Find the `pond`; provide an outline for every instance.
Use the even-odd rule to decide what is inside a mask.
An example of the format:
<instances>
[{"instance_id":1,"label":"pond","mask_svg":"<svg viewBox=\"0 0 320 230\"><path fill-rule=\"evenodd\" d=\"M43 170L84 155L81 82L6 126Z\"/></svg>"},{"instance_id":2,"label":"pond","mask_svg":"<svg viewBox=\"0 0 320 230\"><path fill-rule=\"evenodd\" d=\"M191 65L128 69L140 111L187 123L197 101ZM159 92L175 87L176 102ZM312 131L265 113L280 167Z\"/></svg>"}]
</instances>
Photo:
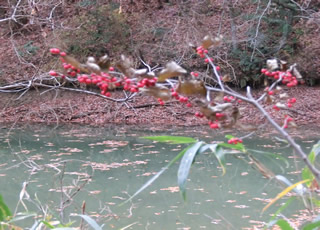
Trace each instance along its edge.
<instances>
[{"instance_id":1,"label":"pond","mask_svg":"<svg viewBox=\"0 0 320 230\"><path fill-rule=\"evenodd\" d=\"M206 154L198 156L192 167L187 184L187 198L185 202L179 191L177 180L178 163L168 170L153 184L129 202L123 203L183 149L188 145L176 145L156 142L140 138L144 136L173 135L194 137L207 143L226 140L224 136L230 132L219 132L202 127L194 127L187 129L172 128L162 132L155 128L119 127L104 127L98 128L75 126L52 127L44 126L29 126L22 128L0 128L0 193L12 212L24 212L26 207L29 212L45 213L64 222L76 221L73 226L79 226L80 219L77 214L85 213L90 216L106 229L254 229L261 229L271 216L288 198L282 199L262 214L262 209L284 188L275 181L267 179L242 156L231 154L226 156L226 174L222 176L222 170L213 154ZM291 149L274 134L266 132L258 136L252 136L244 141L247 148L262 150L281 155L278 159L265 154L256 153L253 155L274 173L285 176L294 183L301 180L300 173L297 169L303 163L293 155ZM302 132L294 131L298 141L308 153L320 136L316 131L303 138L299 137ZM302 214L297 211L303 208L302 202L296 201L294 210L288 209L283 212L288 217ZM25 228L31 227L34 221L31 217L17 222L16 224ZM19 203L19 199L23 186L27 184L24 194L24 199Z\"/></svg>"}]
</instances>

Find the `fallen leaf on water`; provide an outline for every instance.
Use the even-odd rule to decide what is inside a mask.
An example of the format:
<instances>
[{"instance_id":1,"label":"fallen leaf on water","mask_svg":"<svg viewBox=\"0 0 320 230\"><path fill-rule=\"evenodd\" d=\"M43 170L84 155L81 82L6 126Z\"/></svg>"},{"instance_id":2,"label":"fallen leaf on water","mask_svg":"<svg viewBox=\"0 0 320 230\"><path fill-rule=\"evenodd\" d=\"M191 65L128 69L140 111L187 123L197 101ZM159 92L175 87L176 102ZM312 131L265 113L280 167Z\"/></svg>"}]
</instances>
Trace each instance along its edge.
<instances>
[{"instance_id":1,"label":"fallen leaf on water","mask_svg":"<svg viewBox=\"0 0 320 230\"><path fill-rule=\"evenodd\" d=\"M171 187L159 189L162 191L170 191L172 193L179 192L179 187L178 186L172 187Z\"/></svg>"},{"instance_id":2,"label":"fallen leaf on water","mask_svg":"<svg viewBox=\"0 0 320 230\"><path fill-rule=\"evenodd\" d=\"M101 193L101 191L99 190L95 190L97 191L90 191L89 193L94 195L97 194Z\"/></svg>"}]
</instances>

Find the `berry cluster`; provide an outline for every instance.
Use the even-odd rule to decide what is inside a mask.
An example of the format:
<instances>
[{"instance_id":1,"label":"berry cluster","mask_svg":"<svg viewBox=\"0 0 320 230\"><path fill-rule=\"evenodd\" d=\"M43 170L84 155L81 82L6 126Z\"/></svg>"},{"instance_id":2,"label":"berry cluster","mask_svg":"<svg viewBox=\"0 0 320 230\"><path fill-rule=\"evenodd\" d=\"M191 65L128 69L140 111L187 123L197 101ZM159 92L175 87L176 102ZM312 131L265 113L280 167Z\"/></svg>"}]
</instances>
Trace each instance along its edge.
<instances>
[{"instance_id":1,"label":"berry cluster","mask_svg":"<svg viewBox=\"0 0 320 230\"><path fill-rule=\"evenodd\" d=\"M234 144L243 143L243 141L241 139L237 138L232 138L228 140L228 144Z\"/></svg>"},{"instance_id":2,"label":"berry cluster","mask_svg":"<svg viewBox=\"0 0 320 230\"><path fill-rule=\"evenodd\" d=\"M117 87L121 87L122 86L124 90L132 92L132 93L139 92L139 88L156 86L157 78L155 77L150 79L148 78L144 78L138 81L135 79L131 79L127 77L116 77L111 74L103 72L99 74L94 73L88 74L80 74L81 70L66 62L64 58L66 55L66 53L61 51L57 48L50 49L50 53L56 55L60 55L61 59L62 65L68 76L69 77L77 79L79 83L90 85L95 85L101 90L101 94L110 98L111 94L108 90L113 89ZM52 76L64 78L67 76L58 73L52 70L48 73ZM110 67L108 71L115 71L114 67ZM165 104L162 100L160 104Z\"/></svg>"},{"instance_id":3,"label":"berry cluster","mask_svg":"<svg viewBox=\"0 0 320 230\"><path fill-rule=\"evenodd\" d=\"M205 54L209 53L208 52L208 50L203 48L203 46L200 46L196 48L197 55L198 54L201 58L205 58Z\"/></svg>"},{"instance_id":4,"label":"berry cluster","mask_svg":"<svg viewBox=\"0 0 320 230\"><path fill-rule=\"evenodd\" d=\"M290 71L275 71L271 72L266 69L261 69L261 73L262 73L267 76L276 79L274 80L278 80L280 77L281 75L282 79L282 83L286 85L288 87L293 87L298 85L298 82L295 76L294 77Z\"/></svg>"}]
</instances>

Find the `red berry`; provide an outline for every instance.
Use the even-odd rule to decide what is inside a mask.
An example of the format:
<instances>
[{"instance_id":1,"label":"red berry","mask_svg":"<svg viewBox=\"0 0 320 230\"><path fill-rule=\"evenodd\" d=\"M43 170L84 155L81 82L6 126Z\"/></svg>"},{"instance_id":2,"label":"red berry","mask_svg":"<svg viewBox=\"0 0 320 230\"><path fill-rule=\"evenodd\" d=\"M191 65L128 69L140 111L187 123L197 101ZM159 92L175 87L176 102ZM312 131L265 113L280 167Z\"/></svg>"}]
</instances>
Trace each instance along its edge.
<instances>
[{"instance_id":1,"label":"red berry","mask_svg":"<svg viewBox=\"0 0 320 230\"><path fill-rule=\"evenodd\" d=\"M70 76L75 77L77 73L74 71L73 71L69 73Z\"/></svg>"},{"instance_id":2,"label":"red berry","mask_svg":"<svg viewBox=\"0 0 320 230\"><path fill-rule=\"evenodd\" d=\"M281 109L275 105L274 104L273 109L274 109L278 111Z\"/></svg>"},{"instance_id":3,"label":"red berry","mask_svg":"<svg viewBox=\"0 0 320 230\"><path fill-rule=\"evenodd\" d=\"M273 95L274 93L274 91L268 91L268 95Z\"/></svg>"},{"instance_id":4,"label":"red berry","mask_svg":"<svg viewBox=\"0 0 320 230\"><path fill-rule=\"evenodd\" d=\"M109 71L114 71L114 67L109 67Z\"/></svg>"},{"instance_id":5,"label":"red berry","mask_svg":"<svg viewBox=\"0 0 320 230\"><path fill-rule=\"evenodd\" d=\"M290 100L289 98L289 103L296 103L296 98L291 98Z\"/></svg>"},{"instance_id":6,"label":"red berry","mask_svg":"<svg viewBox=\"0 0 320 230\"><path fill-rule=\"evenodd\" d=\"M221 67L220 69L220 66L216 66L216 70L219 71L220 71Z\"/></svg>"},{"instance_id":7,"label":"red berry","mask_svg":"<svg viewBox=\"0 0 320 230\"><path fill-rule=\"evenodd\" d=\"M57 48L51 48L50 51L51 54L59 54L60 52L61 51Z\"/></svg>"},{"instance_id":8,"label":"red berry","mask_svg":"<svg viewBox=\"0 0 320 230\"><path fill-rule=\"evenodd\" d=\"M131 87L130 91L133 93L140 91L137 89L139 88L134 87Z\"/></svg>"},{"instance_id":9,"label":"red berry","mask_svg":"<svg viewBox=\"0 0 320 230\"><path fill-rule=\"evenodd\" d=\"M170 94L174 97L177 97L178 95L179 94L175 91L174 91Z\"/></svg>"},{"instance_id":10,"label":"red berry","mask_svg":"<svg viewBox=\"0 0 320 230\"><path fill-rule=\"evenodd\" d=\"M187 106L188 107L192 107L192 104L191 103L187 103L186 107Z\"/></svg>"},{"instance_id":11,"label":"red berry","mask_svg":"<svg viewBox=\"0 0 320 230\"><path fill-rule=\"evenodd\" d=\"M291 103L287 103L287 107L291 108L293 105Z\"/></svg>"},{"instance_id":12,"label":"red berry","mask_svg":"<svg viewBox=\"0 0 320 230\"><path fill-rule=\"evenodd\" d=\"M201 118L205 116L201 113L201 112L197 112L196 111L195 116Z\"/></svg>"},{"instance_id":13,"label":"red berry","mask_svg":"<svg viewBox=\"0 0 320 230\"><path fill-rule=\"evenodd\" d=\"M57 74L56 72L52 70L48 73L52 76L58 76L58 72Z\"/></svg>"},{"instance_id":14,"label":"red berry","mask_svg":"<svg viewBox=\"0 0 320 230\"><path fill-rule=\"evenodd\" d=\"M64 56L68 55L64 52L60 52L60 56L64 57Z\"/></svg>"},{"instance_id":15,"label":"red berry","mask_svg":"<svg viewBox=\"0 0 320 230\"><path fill-rule=\"evenodd\" d=\"M86 79L85 80L86 85L87 84L91 84L92 82L92 80L88 78Z\"/></svg>"},{"instance_id":16,"label":"red berry","mask_svg":"<svg viewBox=\"0 0 320 230\"><path fill-rule=\"evenodd\" d=\"M218 129L219 127L220 126L216 123L212 123L211 125L210 123L210 128L214 129Z\"/></svg>"},{"instance_id":17,"label":"red berry","mask_svg":"<svg viewBox=\"0 0 320 230\"><path fill-rule=\"evenodd\" d=\"M206 62L204 63L208 63L209 61L210 60L206 58L204 61Z\"/></svg>"}]
</instances>

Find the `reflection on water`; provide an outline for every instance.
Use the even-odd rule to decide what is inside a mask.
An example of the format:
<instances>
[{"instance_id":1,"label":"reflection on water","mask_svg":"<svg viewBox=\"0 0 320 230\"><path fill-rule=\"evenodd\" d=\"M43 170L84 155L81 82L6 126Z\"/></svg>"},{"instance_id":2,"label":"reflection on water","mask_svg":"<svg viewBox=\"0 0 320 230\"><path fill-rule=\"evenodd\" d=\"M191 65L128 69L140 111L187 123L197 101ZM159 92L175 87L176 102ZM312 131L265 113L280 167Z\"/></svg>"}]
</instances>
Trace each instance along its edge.
<instances>
[{"instance_id":1,"label":"reflection on water","mask_svg":"<svg viewBox=\"0 0 320 230\"><path fill-rule=\"evenodd\" d=\"M23 182L29 183L26 190L31 199L22 200L30 211L37 211L40 206L55 217L61 217L64 221L79 220L71 215L83 213L83 200L86 204L85 211L107 229L117 229L130 225L127 229L249 229L257 225L259 229L281 203L280 201L261 215L261 209L283 189L275 181L266 179L247 162L244 156L227 155L226 159L227 163L227 172L224 176L214 155L206 154L198 157L192 168L190 177L187 184L187 202L183 201L180 195L176 177L178 164L170 169L151 186L136 197L132 201L120 206L123 202L172 159L185 145L174 145L157 143L139 138L140 136L155 135L178 135L191 136L209 142L224 140L224 135L215 131L197 128L193 130L170 130L166 132L147 130L135 130L131 127L92 128L75 126L53 129L35 126L30 128L8 130L4 129L0 130L0 192L11 209L15 210ZM297 165L301 163L279 139L271 139L252 137L244 142L248 148L263 149L272 153L282 153L283 158L289 161L289 168L285 160L277 159L255 152L254 156L262 162L276 174L280 174L295 181L300 180ZM315 136L299 141L306 147L315 143ZM23 220L18 224L31 227L33 221ZM18 211L24 211L23 204L19 203ZM59 210L62 206L65 210L64 215ZM300 203L295 201L296 208Z\"/></svg>"}]
</instances>

